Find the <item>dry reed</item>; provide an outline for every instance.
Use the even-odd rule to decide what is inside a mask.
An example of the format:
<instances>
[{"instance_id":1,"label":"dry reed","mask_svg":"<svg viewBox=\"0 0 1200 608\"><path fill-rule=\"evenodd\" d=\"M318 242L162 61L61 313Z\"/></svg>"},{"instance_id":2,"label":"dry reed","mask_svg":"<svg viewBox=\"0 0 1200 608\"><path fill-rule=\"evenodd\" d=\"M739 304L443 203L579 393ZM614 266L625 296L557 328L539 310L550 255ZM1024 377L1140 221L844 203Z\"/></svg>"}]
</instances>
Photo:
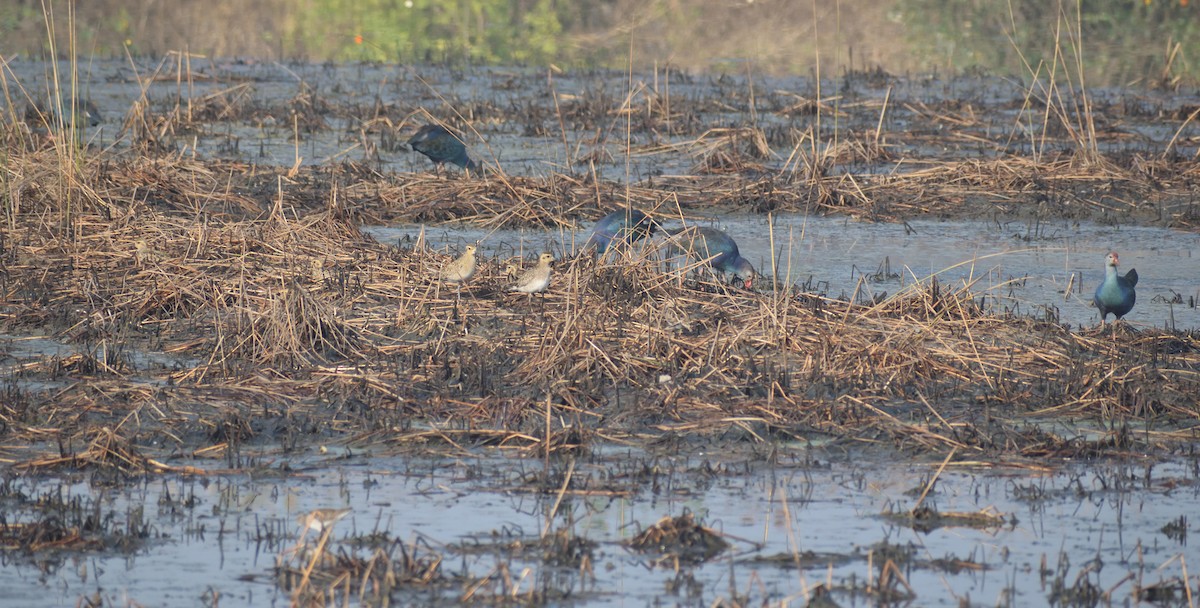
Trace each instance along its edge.
<instances>
[{"instance_id":1,"label":"dry reed","mask_svg":"<svg viewBox=\"0 0 1200 608\"><path fill-rule=\"evenodd\" d=\"M5 368L17 379L0 421L11 438L78 442L108 427L130 437L160 431L180 446L235 454L239 443L265 435L264 416L280 415L289 423L266 437L290 441L320 428L358 446L384 441L401 448L489 445L530 451L574 453L593 441L680 434L760 439L818 434L905 449L1028 458L1167 448L1197 439L1200 347L1194 334L1148 330L1117 336L980 311L970 290L927 282L880 302L846 302L788 288L755 294L664 272L654 261L635 257L599 265L580 259L559 260L550 292L533 302L504 292L503 260L481 259L479 276L459 294L438 284L446 252L383 246L357 231L361 224L458 221L480 227L570 228L627 204L663 217L715 209L786 210L849 214L880 220L935 214L1145 218L1185 227L1200 226L1200 213L1172 183L1190 184L1200 172L1196 160L1118 152L1082 162L1071 152L971 160L919 159L888 175L856 175L836 167L890 158L901 147L880 130L894 112L939 128L937 137L977 142L983 126L970 104L863 103L768 93L766 110L786 117L845 113L873 127L847 130L825 145L811 127L707 129L691 118L718 101L742 109L754 97L718 81L719 99L667 99L644 85L623 98L584 95L562 103L559 121L595 128L594 145L604 149L619 117L633 130L662 128L694 138L674 145L650 140L631 155L687 151L705 168L700 175L665 175L627 186L588 175L511 176L499 171L474 179L446 179L429 174L385 174L360 163L272 167L162 153L165 143L197 121L225 118L256 122L280 112L295 117L288 130L319 129L328 116L356 118L363 133L393 130L410 119L391 108L347 108L302 87L282 108L263 108L241 84L181 101L162 114L137 103L126 118L133 152L85 154L65 173L58 148L35 145L7 130L1 250L4 330L15 337L52 336L68 354L27 358ZM1099 441L1056 435L1029 422L1067 416L1104 431ZM907 148L939 141L931 131L913 128ZM786 171L765 170L764 158L785 159Z\"/></svg>"}]
</instances>

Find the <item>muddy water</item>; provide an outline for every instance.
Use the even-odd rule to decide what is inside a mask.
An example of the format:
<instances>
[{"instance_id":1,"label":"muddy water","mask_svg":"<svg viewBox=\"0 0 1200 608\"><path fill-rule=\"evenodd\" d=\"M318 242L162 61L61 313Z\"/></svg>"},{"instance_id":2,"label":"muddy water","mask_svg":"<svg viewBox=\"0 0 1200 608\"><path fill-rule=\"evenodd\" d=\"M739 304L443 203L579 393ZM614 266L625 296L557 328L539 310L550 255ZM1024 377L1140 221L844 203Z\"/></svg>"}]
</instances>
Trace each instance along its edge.
<instances>
[{"instance_id":1,"label":"muddy water","mask_svg":"<svg viewBox=\"0 0 1200 608\"><path fill-rule=\"evenodd\" d=\"M1090 298L1104 274L1104 255L1110 250L1119 251L1123 272L1138 269L1137 305L1126 319L1135 326L1200 329L1200 236L1170 229L1046 221L1036 223L965 221L913 220L902 224L861 222L849 219L784 215L774 217L737 215L721 217L715 224L734 236L742 253L764 274L783 277L786 284L800 284L806 290L838 298L895 296L935 275L945 284L955 287L966 285L994 311L1050 317L1075 326L1096 324L1100 320ZM495 257L532 256L545 248L559 255L574 251L587 239L587 226L577 232L499 231L488 233L466 227L425 227L425 238L431 246L459 252L465 243L483 239L482 250ZM422 231L420 226L365 227L382 244L408 244Z\"/></svg>"},{"instance_id":2,"label":"muddy water","mask_svg":"<svg viewBox=\"0 0 1200 608\"><path fill-rule=\"evenodd\" d=\"M296 516L313 508L354 508L333 530L334 548L353 554L365 553L347 539L382 531L409 543L420 537L444 556L443 573L475 578L488 575L504 562L514 574L530 567L519 591L553 588L573 598L550 605L614 606L669 605L706 606L736 595L749 605L786 600L797 606L818 583L834 589L833 598L843 605L874 604L860 592L890 555L914 593L913 606L990 605L1048 606L1056 578L1069 587L1082 581L1111 592L1114 604L1126 604L1135 588L1180 576L1183 565L1200 564L1200 548L1168 537L1161 528L1193 510L1200 497L1196 463L1066 466L1056 470L1002 466L987 470L949 468L922 503L943 512L992 512L1004 522L984 528L946 527L920 532L883 516L912 509L937 463L898 464L867 457L827 459L802 448L782 446L777 465L767 465L763 454L736 453L657 456L615 449L576 465L573 478L580 494L565 497L550 525L594 542L591 573L543 564L536 550L515 557L501 547L517 541L536 543L556 501L556 488L528 485L543 469L543 461L477 456L451 458L347 457L335 461L270 455L304 473L293 476L218 476L207 482L171 478L107 490L81 483L62 482L66 494L99 503L99 511L122 525L136 506L143 506L154 534L136 549L65 556L39 555L35 566L27 556L9 555L0 571L1 605L70 605L97 592L114 605L214 605L204 599L219 594L221 606L285 606L289 597L271 583L275 555L296 543ZM651 558L629 551L621 543L661 518L687 511L726 536L733 548L707 563L674 570L650 566ZM392 597L397 605L454 604L466 585L456 584L429 593L414 587ZM31 494L55 488L55 480L17 481ZM194 494L194 505L185 508L178 501ZM560 475L568 464L553 462Z\"/></svg>"}]
</instances>

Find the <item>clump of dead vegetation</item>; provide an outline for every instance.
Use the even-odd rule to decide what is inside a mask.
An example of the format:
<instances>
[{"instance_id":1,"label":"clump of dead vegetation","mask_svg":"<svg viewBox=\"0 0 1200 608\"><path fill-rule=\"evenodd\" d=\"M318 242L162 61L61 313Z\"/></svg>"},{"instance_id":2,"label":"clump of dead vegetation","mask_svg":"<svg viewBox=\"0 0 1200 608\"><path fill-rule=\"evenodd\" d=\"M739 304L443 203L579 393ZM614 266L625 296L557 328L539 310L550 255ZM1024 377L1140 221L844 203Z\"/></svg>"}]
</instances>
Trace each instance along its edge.
<instances>
[{"instance_id":1,"label":"clump of dead vegetation","mask_svg":"<svg viewBox=\"0 0 1200 608\"><path fill-rule=\"evenodd\" d=\"M543 573L533 575L543 584L529 585L530 570L521 563L530 560L558 573L578 572L583 579L594 579L592 559L597 544L564 528L537 538L498 532L489 537L442 545L420 535L408 542L380 529L359 536L335 534L337 521L351 510L320 509L298 518L302 529L295 545L276 554L274 573L276 584L290 594L294 606L321 606L353 600L368 605L386 605L399 595L449 599L453 597L460 603L504 603L510 605L540 605L580 594L567 577L542 579ZM492 559L495 564L481 575L455 563L468 556L473 560ZM314 518L323 523L309 527Z\"/></svg>"},{"instance_id":2,"label":"clump of dead vegetation","mask_svg":"<svg viewBox=\"0 0 1200 608\"><path fill-rule=\"evenodd\" d=\"M290 593L294 606L323 606L350 601L351 597L367 605L386 605L390 597L403 590L425 593L443 592L448 588L469 583L460 576L448 573L443 566L444 556L423 542L409 543L376 535L363 550L354 550L332 540L332 528L326 528L314 542L299 544L277 556L274 575L278 586Z\"/></svg>"},{"instance_id":3,"label":"clump of dead vegetation","mask_svg":"<svg viewBox=\"0 0 1200 608\"><path fill-rule=\"evenodd\" d=\"M153 515L142 505L129 504L122 514L116 515L102 498L77 496L72 490L73 481L61 481L55 484L9 476L0 485L0 500L5 505L0 517L0 547L7 559L17 561L30 560L44 567L60 566L71 553L136 552L154 537ZM122 483L144 474L147 469L138 458L127 459L128 451L118 448L123 454L113 451L115 434L106 430L96 436L86 455L79 455L79 461L91 459L83 468L88 470L92 483ZM58 462L46 462L33 465L40 470L50 467L70 471L72 467L64 457Z\"/></svg>"},{"instance_id":4,"label":"clump of dead vegetation","mask_svg":"<svg viewBox=\"0 0 1200 608\"><path fill-rule=\"evenodd\" d=\"M640 532L628 541L629 548L635 551L653 556L657 564L670 566L678 570L681 564L694 564L709 560L726 550L730 545L719 533L698 523L693 515L689 512L676 517L666 517Z\"/></svg>"},{"instance_id":5,"label":"clump of dead vegetation","mask_svg":"<svg viewBox=\"0 0 1200 608\"><path fill-rule=\"evenodd\" d=\"M175 138L217 121L290 131L295 143L343 119L367 147L367 135L394 138L418 113L381 100L345 99L303 82L281 101L262 103L251 83L237 82L154 107L143 94L120 125L128 149L99 150L82 141L32 137L12 124L0 129L5 152L0 243L3 330L17 339L47 338L62 350L11 363L12 395L0 408L0 428L11 438L79 445L124 419L123 438L162 432L175 444L235 459L241 441L271 439L298 446L310 435L336 436L362 446L373 442L469 444L576 453L597 439L644 437L643 433L768 438L816 433L915 450L1035 457L1110 454L1194 441L1200 348L1193 334L1150 330L1114 334L986 312L967 287L925 282L874 302L833 299L789 285L734 291L708 275L683 277L639 256L599 264L568 256L558 259L550 292L532 299L506 292L505 260L482 258L478 278L458 291L438 282L438 272L451 252L380 244L358 232L361 224L458 221L483 228L569 229L627 204L664 219L710 209L842 213L882 221L925 215L1007 215L1154 222L1195 229L1200 219L1188 186L1200 175L1200 163L1167 150L1155 153L1097 146L1121 141L1119 129L1073 127L1060 99L1016 98L1022 111L1042 102L1056 122L995 134L973 101L927 103L915 99L828 97L778 90L761 91L724 76L700 93L672 97L669 86L690 84L678 74L617 95L600 85L516 107L488 99L439 98L438 118L468 128L516 124L543 137L579 128L598 155L591 157L562 137L568 160L606 163L623 127L627 156L680 155L694 164L687 175L656 174L627 186L589 174L508 175L499 162L480 177L385 173L363 161L279 167L177 154ZM1057 435L1028 422L1067 415L1104 430L1099 439ZM181 63L175 75L164 67L141 78L143 90L159 79L191 82ZM744 111L749 120L722 127L705 116ZM947 157L945 143L979 146L980 155ZM129 462L94 451L86 462ZM898 159L896 170L854 172ZM843 125L829 133L821 116Z\"/></svg>"},{"instance_id":6,"label":"clump of dead vegetation","mask_svg":"<svg viewBox=\"0 0 1200 608\"><path fill-rule=\"evenodd\" d=\"M294 441L308 432L358 436L360 442L403 440L411 418L422 418L444 428L412 430L414 439L541 448L547 439L577 449L594 438L627 436L645 431L707 435L747 430L755 437L820 433L913 449L1043 457L1123 452L1192 439L1200 343L1187 333L1074 331L1055 323L985 312L968 289L930 281L876 302L850 302L805 293L796 287L732 290L708 277L679 276L639 257L600 263L567 257L557 262L552 289L536 299L506 292L501 260L482 259L479 280L456 292L436 279L450 252L383 246L357 232L357 219L462 213L461 209L413 211L415 197L430 205L473 205L468 221L486 224L551 224L602 212L591 198L566 194L585 185L573 178L457 180L414 178L369 197L366 179L393 182L353 166L326 167L294 176L238 165L148 159L84 164L60 190L52 173L33 166L36 156L12 160L21 205L5 216L3 246L6 333L50 336L78 354L25 361L10 370L24 380L56 383L53 390L27 389L0 414L9 437L78 439L130 416L192 448L252 438ZM1059 436L1026 423L1052 415L1093 421L1109 431L1098 441ZM490 199L528 202L497 209ZM236 433L217 432L239 419Z\"/></svg>"}]
</instances>

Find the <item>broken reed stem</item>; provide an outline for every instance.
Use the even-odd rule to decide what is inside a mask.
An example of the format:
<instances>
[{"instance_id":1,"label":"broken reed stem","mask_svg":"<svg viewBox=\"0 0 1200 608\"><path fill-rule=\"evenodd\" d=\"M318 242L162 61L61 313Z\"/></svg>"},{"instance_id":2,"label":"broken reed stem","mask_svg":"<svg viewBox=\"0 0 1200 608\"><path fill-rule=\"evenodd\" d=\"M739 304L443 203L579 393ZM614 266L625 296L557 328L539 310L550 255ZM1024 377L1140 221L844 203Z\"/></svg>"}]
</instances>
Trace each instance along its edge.
<instances>
[{"instance_id":1,"label":"broken reed stem","mask_svg":"<svg viewBox=\"0 0 1200 608\"><path fill-rule=\"evenodd\" d=\"M941 474L957 452L958 448L954 447L950 451L939 467L931 478L926 484L914 505L910 510L910 514L915 513L922 505L925 498L935 485Z\"/></svg>"}]
</instances>

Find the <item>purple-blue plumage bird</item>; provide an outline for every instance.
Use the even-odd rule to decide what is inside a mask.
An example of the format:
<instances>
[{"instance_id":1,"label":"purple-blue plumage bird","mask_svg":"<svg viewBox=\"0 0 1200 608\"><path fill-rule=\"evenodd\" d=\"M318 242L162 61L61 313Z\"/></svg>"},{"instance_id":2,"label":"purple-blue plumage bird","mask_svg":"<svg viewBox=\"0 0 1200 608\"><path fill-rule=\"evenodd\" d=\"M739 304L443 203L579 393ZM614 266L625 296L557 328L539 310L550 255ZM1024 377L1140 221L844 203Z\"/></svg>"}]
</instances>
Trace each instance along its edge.
<instances>
[{"instance_id":1,"label":"purple-blue plumage bird","mask_svg":"<svg viewBox=\"0 0 1200 608\"><path fill-rule=\"evenodd\" d=\"M1109 252L1106 257L1106 275L1104 280L1097 288L1094 295L1094 302L1101 315L1103 325L1106 321L1106 317L1111 312L1118 320L1131 311L1136 301L1135 287L1138 281L1138 276L1136 270L1132 269L1123 277L1118 275L1119 258L1117 252Z\"/></svg>"},{"instance_id":2,"label":"purple-blue plumage bird","mask_svg":"<svg viewBox=\"0 0 1200 608\"><path fill-rule=\"evenodd\" d=\"M602 255L611 248L626 245L630 245L653 234L659 227L657 222L639 210L633 209L622 209L610 213L599 220L593 227L589 237L584 246L584 250L594 249L596 256Z\"/></svg>"},{"instance_id":3,"label":"purple-blue plumage bird","mask_svg":"<svg viewBox=\"0 0 1200 608\"><path fill-rule=\"evenodd\" d=\"M479 170L479 165L468 156L465 146L461 140L442 125L438 124L427 124L419 128L407 142L413 151L419 152L426 156L440 168L443 164L448 162L467 170Z\"/></svg>"},{"instance_id":4,"label":"purple-blue plumage bird","mask_svg":"<svg viewBox=\"0 0 1200 608\"><path fill-rule=\"evenodd\" d=\"M677 250L686 252L696 261L706 261L709 266L724 273L733 275L743 280L746 289L751 289L755 271L753 265L740 254L737 244L727 233L719 229L707 227L686 227L673 230L664 230L670 237L671 246Z\"/></svg>"}]
</instances>

